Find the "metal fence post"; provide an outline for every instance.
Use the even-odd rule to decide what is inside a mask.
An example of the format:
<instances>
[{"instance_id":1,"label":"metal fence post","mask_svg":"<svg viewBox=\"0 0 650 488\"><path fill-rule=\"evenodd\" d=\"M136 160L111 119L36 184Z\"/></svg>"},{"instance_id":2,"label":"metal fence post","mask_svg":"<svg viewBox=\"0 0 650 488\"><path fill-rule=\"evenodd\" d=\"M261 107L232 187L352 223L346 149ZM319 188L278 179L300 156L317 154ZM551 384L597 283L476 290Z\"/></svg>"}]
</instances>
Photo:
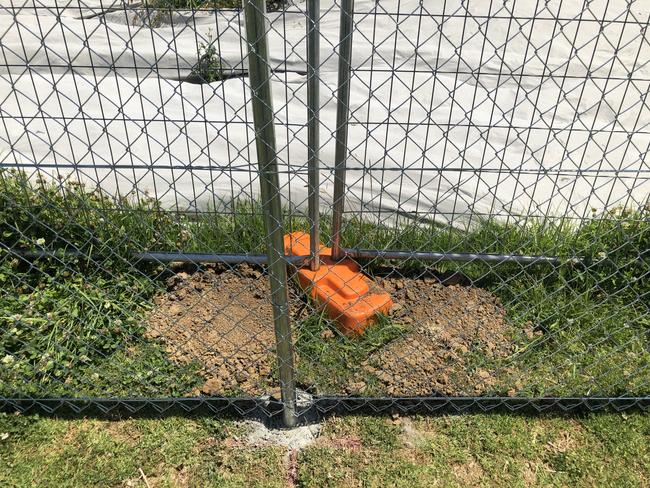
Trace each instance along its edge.
<instances>
[{"instance_id":1,"label":"metal fence post","mask_svg":"<svg viewBox=\"0 0 650 488\"><path fill-rule=\"evenodd\" d=\"M310 232L310 241L311 267L312 271L318 271L320 262L319 257L320 238L319 199L319 115L320 102L319 91L320 43L319 23L320 17L320 0L307 0L307 73L308 77L307 86L308 110L308 192L308 210L311 227Z\"/></svg>"},{"instance_id":2,"label":"metal fence post","mask_svg":"<svg viewBox=\"0 0 650 488\"><path fill-rule=\"evenodd\" d=\"M350 88L350 78L352 46L354 0L341 0L339 47L337 110L334 185L332 235L332 258L341 260L343 253L340 243L340 237L343 209L344 211L347 147Z\"/></svg>"},{"instance_id":3,"label":"metal fence post","mask_svg":"<svg viewBox=\"0 0 650 488\"><path fill-rule=\"evenodd\" d=\"M296 424L296 398L293 355L293 347L290 323L286 265L284 255L282 213L278 176L269 64L266 33L268 28L266 15L265 0L243 0L247 40L249 51L249 75L252 94L253 113L260 178L261 195L263 207L267 240L268 268L271 290L281 394L284 421L287 428Z\"/></svg>"}]
</instances>

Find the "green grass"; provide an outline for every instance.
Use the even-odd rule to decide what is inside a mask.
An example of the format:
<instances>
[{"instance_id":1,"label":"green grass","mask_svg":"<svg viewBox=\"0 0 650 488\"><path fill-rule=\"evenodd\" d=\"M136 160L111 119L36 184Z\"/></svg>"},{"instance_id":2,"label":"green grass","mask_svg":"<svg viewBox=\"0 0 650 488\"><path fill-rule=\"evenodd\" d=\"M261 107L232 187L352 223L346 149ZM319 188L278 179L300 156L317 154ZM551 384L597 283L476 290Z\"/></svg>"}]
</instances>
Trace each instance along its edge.
<instances>
[{"instance_id":1,"label":"green grass","mask_svg":"<svg viewBox=\"0 0 650 488\"><path fill-rule=\"evenodd\" d=\"M398 425L386 419L337 419L326 426L326 437L332 439L301 453L300 486L507 486L647 486L650 458L648 446L650 418L643 414L627 416L615 415L591 415L573 418L544 416L533 418L506 415L420 418L400 420ZM339 450L337 439L360 439L362 447L355 450Z\"/></svg>"},{"instance_id":2,"label":"green grass","mask_svg":"<svg viewBox=\"0 0 650 488\"><path fill-rule=\"evenodd\" d=\"M354 376L361 373L360 365L370 354L403 334L405 329L401 326L392 323L388 317L380 315L375 325L367 329L362 336L354 338L348 337L341 333L333 322L327 319L324 313L318 313L300 321L297 328L295 347L300 357L297 366L297 380L304 387L316 387L317 393L330 392L344 392L356 394L362 393L367 394L378 393L376 386L377 378L367 377L368 382L357 386Z\"/></svg>"},{"instance_id":3,"label":"green grass","mask_svg":"<svg viewBox=\"0 0 650 488\"><path fill-rule=\"evenodd\" d=\"M164 287L163 267L142 263L132 266L130 252L163 246L183 246L184 222L177 222L149 200L135 203L111 200L101 193L88 191L78 185L37 182L34 187L20 173L0 173L3 195L0 201L0 228L3 246L0 250L0 341L0 396L31 396L128 395L160 396L184 394L198 384L195 365L179 367L167 359L160 344L143 340L144 327L143 318L152 307L151 298ZM23 250L77 250L87 257L58 256L29 262L7 252L8 248ZM141 225L145 214L147 225Z\"/></svg>"},{"instance_id":4,"label":"green grass","mask_svg":"<svg viewBox=\"0 0 650 488\"><path fill-rule=\"evenodd\" d=\"M206 419L190 420L178 418L147 420L102 421L82 419L67 421L0 414L0 433L4 438L0 443L0 485L8 487L20 487L32 485L47 487L144 486L139 469L143 471L151 485L161 487L186 486L187 480L194 486L273 486L259 481L265 479L282 478L282 452L274 447L250 451L226 449L222 440L239 434L239 429L230 422Z\"/></svg>"},{"instance_id":5,"label":"green grass","mask_svg":"<svg viewBox=\"0 0 650 488\"><path fill-rule=\"evenodd\" d=\"M183 393L196 382L190 367L182 368L169 362L160 347L153 343L144 343L141 338L144 331L143 316L151 307L149 300L157 286L147 278L127 273L119 273L115 276L107 276L103 273L88 277L88 269L76 270L55 267L51 273L40 270L22 274L10 265L11 274L3 273L0 277L0 318L4 326L0 332L1 352L3 367L0 373L0 393L7 396L64 396L103 395L120 396L136 394L157 396Z\"/></svg>"},{"instance_id":6,"label":"green grass","mask_svg":"<svg viewBox=\"0 0 650 488\"><path fill-rule=\"evenodd\" d=\"M171 395L187 393L200 384L195 365L180 366L168 361L161 345L144 338L143 319L152 306L151 298L165 287L166 268L133 260L130 253L143 251L230 252L265 253L262 211L256 202L235 201L204 213L168 212L152 199L112 198L100 192L67 182L28 181L22 173L0 172L0 318L3 326L0 330L0 395ZM650 329L650 207L635 210L621 209L588 220L578 227L562 220L501 223L479 220L469 231L427 223L383 226L356 219L346 221L342 238L344 246L361 248L559 255L563 260L561 266L508 264L395 262L376 260L364 263L366 273L387 272L418 275L428 269L458 272L500 297L516 332L531 323L542 334L529 339L524 333L512 336L517 350L510 357L496 361L474 353L472 367L489 369L498 380L490 393L528 395L594 395L647 394L650 377L650 349L647 342ZM341 393L368 354L401 335L403 330L385 318L359 340L345 338L321 315L311 313L296 324L296 347L300 382L317 385L320 392ZM26 262L7 252L6 247L25 251L77 249L82 257L57 257ZM300 213L286 213L285 224L288 231L308 228L308 222ZM329 217L322 216L322 235L326 242L331 232ZM381 394L373 388L373 378L368 376L366 394ZM323 342L323 333L335 335Z\"/></svg>"},{"instance_id":7,"label":"green grass","mask_svg":"<svg viewBox=\"0 0 650 488\"><path fill-rule=\"evenodd\" d=\"M0 485L10 487L42 486L46 487L145 486L139 470L144 472L151 486L164 487L180 486L205 487L288 486L290 467L296 487L346 487L513 486L642 487L650 485L650 416L642 413L603 413L572 417L543 415L532 417L500 414L452 416L387 418L355 416L327 419L317 441L297 454L294 466L288 466L290 458L282 447L246 444L246 428L231 421L196 418L130 419L111 421L84 419L69 420L7 414L0 414Z\"/></svg>"}]
</instances>

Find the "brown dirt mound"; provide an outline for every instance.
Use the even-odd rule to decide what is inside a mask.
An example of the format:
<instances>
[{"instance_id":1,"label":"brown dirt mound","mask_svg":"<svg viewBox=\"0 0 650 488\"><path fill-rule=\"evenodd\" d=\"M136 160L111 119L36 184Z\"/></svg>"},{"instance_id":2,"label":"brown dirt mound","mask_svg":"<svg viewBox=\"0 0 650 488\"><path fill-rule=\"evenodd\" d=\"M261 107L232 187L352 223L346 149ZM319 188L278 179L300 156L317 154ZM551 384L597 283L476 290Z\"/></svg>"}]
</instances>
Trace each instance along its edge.
<instances>
[{"instance_id":1,"label":"brown dirt mound","mask_svg":"<svg viewBox=\"0 0 650 488\"><path fill-rule=\"evenodd\" d=\"M191 274L180 272L168 280L168 291L153 299L156 307L148 319L148 337L162 340L171 359L182 364L197 362L206 381L200 391L205 394L213 395L239 391L249 394L258 395L264 391L275 361L273 353L274 335L268 280L256 269L244 265L238 267L235 271L213 268Z\"/></svg>"},{"instance_id":2,"label":"brown dirt mound","mask_svg":"<svg viewBox=\"0 0 650 488\"><path fill-rule=\"evenodd\" d=\"M358 368L347 389L347 393L363 393L369 383L377 384L376 394L401 395L473 395L487 392L498 383L496 372L483 364L494 364L511 353L513 330L507 322L498 298L486 290L462 285L442 285L437 278L412 279L379 278L378 282L392 295L395 303L390 320L405 327L404 335L371 354ZM243 264L233 269L215 267L191 274L184 272L178 273L168 281L168 290L154 299L156 307L149 317L147 336L163 342L171 359L180 363L198 362L202 375L206 380L199 393L211 395L234 393L257 395L274 390L275 382L271 376L275 364L273 323L268 281L259 270Z\"/></svg>"},{"instance_id":3,"label":"brown dirt mound","mask_svg":"<svg viewBox=\"0 0 650 488\"><path fill-rule=\"evenodd\" d=\"M390 395L420 396L441 394L446 395L468 395L483 394L497 384L497 372L489 369L486 364L497 365L499 359L507 357L512 351L514 330L508 323L498 297L483 289L458 285L443 286L436 278L413 280L386 278L379 282L393 297L396 304L392 316L393 323L407 325L408 333L372 354L363 365L364 373L374 375L381 385L381 389Z\"/></svg>"}]
</instances>

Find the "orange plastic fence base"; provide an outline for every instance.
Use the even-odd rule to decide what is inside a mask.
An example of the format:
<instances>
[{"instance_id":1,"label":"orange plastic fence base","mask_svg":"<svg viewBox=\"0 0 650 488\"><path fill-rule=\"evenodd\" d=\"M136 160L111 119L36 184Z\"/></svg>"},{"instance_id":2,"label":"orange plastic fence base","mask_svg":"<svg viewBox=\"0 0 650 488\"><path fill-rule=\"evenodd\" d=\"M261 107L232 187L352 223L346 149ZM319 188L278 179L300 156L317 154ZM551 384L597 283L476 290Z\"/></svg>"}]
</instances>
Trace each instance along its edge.
<instances>
[{"instance_id":1,"label":"orange plastic fence base","mask_svg":"<svg viewBox=\"0 0 650 488\"><path fill-rule=\"evenodd\" d=\"M318 271L313 271L307 267L298 269L297 275L300 286L321 306L325 309L329 317L337 323L341 331L347 335L359 335L374 321L377 313L388 313L393 303L390 295L378 286L361 272L358 265L349 259L335 261L331 259L331 249L321 245L320 250L321 263ZM285 255L308 256L310 252L310 235L303 232L295 232L284 236Z\"/></svg>"}]
</instances>

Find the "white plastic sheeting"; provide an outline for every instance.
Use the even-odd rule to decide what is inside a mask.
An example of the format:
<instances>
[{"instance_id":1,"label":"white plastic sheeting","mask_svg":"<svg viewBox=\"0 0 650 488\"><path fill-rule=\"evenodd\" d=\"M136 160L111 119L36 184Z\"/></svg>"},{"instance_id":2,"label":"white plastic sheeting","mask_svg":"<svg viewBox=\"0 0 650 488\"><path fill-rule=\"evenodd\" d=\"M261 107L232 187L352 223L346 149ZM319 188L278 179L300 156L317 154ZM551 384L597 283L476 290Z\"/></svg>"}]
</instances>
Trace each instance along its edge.
<instances>
[{"instance_id":1,"label":"white plastic sheeting","mask_svg":"<svg viewBox=\"0 0 650 488\"><path fill-rule=\"evenodd\" d=\"M650 192L650 163L646 162L650 139L650 113L646 99L650 82L649 5L623 0L580 2L546 1L489 2L396 0L356 1L349 143L347 210L382 220L396 214L462 224L471 215L554 215L578 218L615 206L643 204ZM234 11L177 12L172 16L107 2L30 2L16 2L0 7L0 160L4 166L38 167L47 174L67 173L120 195L150 194L181 208L205 207L236 198L257 196L256 163L242 13ZM282 13L270 13L269 36L278 155L285 199L296 207L306 207L306 53L304 3L298 3ZM321 126L322 204L331 204L336 109L337 56L339 9L333 2L322 0L321 35ZM202 44L213 42L229 79L204 85L183 82L197 62Z\"/></svg>"}]
</instances>

